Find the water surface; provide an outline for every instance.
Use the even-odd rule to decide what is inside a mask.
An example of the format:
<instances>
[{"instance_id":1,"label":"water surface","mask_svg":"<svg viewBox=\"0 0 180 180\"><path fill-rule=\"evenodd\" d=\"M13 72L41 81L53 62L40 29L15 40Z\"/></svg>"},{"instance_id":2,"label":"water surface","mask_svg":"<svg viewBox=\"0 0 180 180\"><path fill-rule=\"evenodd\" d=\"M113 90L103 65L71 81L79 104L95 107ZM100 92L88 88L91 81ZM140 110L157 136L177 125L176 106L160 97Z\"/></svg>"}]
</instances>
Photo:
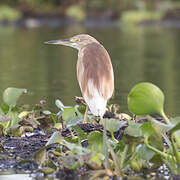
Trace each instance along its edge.
<instances>
[{"instance_id":1,"label":"water surface","mask_svg":"<svg viewBox=\"0 0 180 180\"><path fill-rule=\"evenodd\" d=\"M49 40L70 37L75 34L86 33L90 34L95 37L103 44L110 54L115 74L115 94L109 103L115 103L119 104L122 112L128 112L127 105L127 96L129 91L137 82L148 81L158 85L164 91L166 98L165 108L167 113L172 116L180 114L180 73L179 69L180 65L180 29L176 29L155 27L119 27L97 28L89 28L81 26L74 26L70 27L53 29L48 28L30 29L23 29L8 27L0 27L0 93L2 94L3 90L8 87L13 87L26 88L31 92L22 98L20 103L31 104L36 104L42 99L47 100L47 107L56 112L57 110L54 104L55 99L59 98L63 101L65 105L74 105L73 96L80 96L80 91L76 77L77 50L67 47L50 45L46 45L42 42Z\"/></svg>"}]
</instances>

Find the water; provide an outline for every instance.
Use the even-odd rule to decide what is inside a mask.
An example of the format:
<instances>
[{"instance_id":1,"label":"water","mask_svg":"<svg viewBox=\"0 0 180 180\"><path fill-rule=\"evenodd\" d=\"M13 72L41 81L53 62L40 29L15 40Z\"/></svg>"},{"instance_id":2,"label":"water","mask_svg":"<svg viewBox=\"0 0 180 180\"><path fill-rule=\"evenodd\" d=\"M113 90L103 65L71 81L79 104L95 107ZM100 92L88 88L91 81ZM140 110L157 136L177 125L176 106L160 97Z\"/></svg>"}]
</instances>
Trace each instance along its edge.
<instances>
[{"instance_id":1,"label":"water","mask_svg":"<svg viewBox=\"0 0 180 180\"><path fill-rule=\"evenodd\" d=\"M74 26L70 27L53 29L48 28L30 29L23 29L8 27L0 27L0 94L2 94L3 90L8 87L28 88L29 94L20 99L20 104L36 104L42 99L47 100L47 108L55 112L57 111L54 102L57 98L61 99L65 105L74 105L73 96L80 96L80 91L76 77L77 50L67 47L43 44L44 41L70 37L75 34L84 33L90 34L98 39L108 51L111 57L115 73L115 94L109 103L115 103L119 104L122 112L128 112L127 105L127 96L129 91L137 82L148 81L158 85L164 91L166 98L165 108L168 115L174 116L180 114L180 73L179 69L180 65L180 29L176 29L155 27L127 27L89 28L81 26Z\"/></svg>"}]
</instances>

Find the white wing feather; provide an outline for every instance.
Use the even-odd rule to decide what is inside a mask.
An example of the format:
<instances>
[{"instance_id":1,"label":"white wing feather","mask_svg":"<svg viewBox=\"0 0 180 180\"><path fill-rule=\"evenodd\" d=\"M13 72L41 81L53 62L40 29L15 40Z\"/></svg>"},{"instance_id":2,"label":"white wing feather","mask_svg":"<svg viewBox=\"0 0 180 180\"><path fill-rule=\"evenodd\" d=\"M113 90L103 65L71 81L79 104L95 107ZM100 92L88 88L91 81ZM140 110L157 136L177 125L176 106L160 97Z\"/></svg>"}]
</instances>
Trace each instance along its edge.
<instances>
[{"instance_id":1,"label":"white wing feather","mask_svg":"<svg viewBox=\"0 0 180 180\"><path fill-rule=\"evenodd\" d=\"M91 98L87 98L89 97L85 95L87 94L84 94L84 98L86 103L88 104L89 108L93 115L102 117L104 115L106 108L107 100L105 100L95 87L94 88L92 80L88 80L88 85L89 93L90 91L92 96Z\"/></svg>"}]
</instances>

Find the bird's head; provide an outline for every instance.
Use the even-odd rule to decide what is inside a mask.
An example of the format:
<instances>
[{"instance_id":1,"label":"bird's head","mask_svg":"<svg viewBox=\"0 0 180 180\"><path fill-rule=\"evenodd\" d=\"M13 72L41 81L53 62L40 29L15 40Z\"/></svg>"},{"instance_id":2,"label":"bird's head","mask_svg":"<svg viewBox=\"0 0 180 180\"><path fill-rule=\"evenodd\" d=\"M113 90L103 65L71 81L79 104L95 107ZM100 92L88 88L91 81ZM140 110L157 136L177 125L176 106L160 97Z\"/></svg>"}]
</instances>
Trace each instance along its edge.
<instances>
[{"instance_id":1,"label":"bird's head","mask_svg":"<svg viewBox=\"0 0 180 180\"><path fill-rule=\"evenodd\" d=\"M94 43L99 43L96 39L91 36L87 34L79 34L81 35L76 35L68 39L60 40L53 40L45 42L47 44L53 44L62 45L69 46L75 48L79 50L85 46L87 45L96 42Z\"/></svg>"}]
</instances>

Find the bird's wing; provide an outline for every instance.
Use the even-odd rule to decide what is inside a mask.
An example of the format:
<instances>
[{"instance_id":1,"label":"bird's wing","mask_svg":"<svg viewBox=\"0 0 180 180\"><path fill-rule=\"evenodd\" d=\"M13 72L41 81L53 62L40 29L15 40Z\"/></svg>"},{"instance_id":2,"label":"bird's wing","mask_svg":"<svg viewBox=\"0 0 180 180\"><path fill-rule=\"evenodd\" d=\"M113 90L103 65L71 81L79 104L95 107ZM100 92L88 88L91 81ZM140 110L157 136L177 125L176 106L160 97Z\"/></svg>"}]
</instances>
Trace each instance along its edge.
<instances>
[{"instance_id":1,"label":"bird's wing","mask_svg":"<svg viewBox=\"0 0 180 180\"><path fill-rule=\"evenodd\" d=\"M111 62L109 55L103 46L97 43L93 43L86 46L81 50L80 51L78 55L77 72L77 76L78 80L82 93L83 96L90 109L93 114L97 115L97 111L99 115L104 113L106 105L108 99L112 96L114 88L114 77L113 70ZM96 113L92 112L92 108L96 109ZM100 107L100 109L97 108Z\"/></svg>"}]
</instances>

